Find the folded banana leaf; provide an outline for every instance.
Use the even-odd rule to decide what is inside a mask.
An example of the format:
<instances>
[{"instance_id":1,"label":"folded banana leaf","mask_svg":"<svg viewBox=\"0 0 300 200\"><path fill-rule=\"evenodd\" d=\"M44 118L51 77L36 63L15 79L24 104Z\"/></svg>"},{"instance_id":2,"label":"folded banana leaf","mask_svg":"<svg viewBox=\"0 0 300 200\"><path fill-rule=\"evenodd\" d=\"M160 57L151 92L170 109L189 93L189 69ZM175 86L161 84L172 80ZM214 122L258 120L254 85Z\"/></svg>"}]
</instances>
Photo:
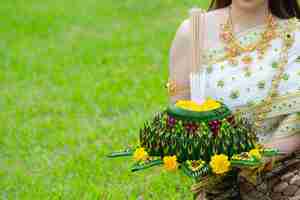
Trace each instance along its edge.
<instances>
[{"instance_id":1,"label":"folded banana leaf","mask_svg":"<svg viewBox=\"0 0 300 200\"><path fill-rule=\"evenodd\" d=\"M107 155L107 157L112 158L117 157L132 156L134 152L134 149L130 149L130 148L128 149L123 150L119 151L110 153L112 154Z\"/></svg>"},{"instance_id":2,"label":"folded banana leaf","mask_svg":"<svg viewBox=\"0 0 300 200\"><path fill-rule=\"evenodd\" d=\"M231 165L231 166L236 167L256 167L261 165L262 163L263 162L254 159L250 160L252 159L248 160L235 160L233 159L230 161Z\"/></svg>"},{"instance_id":3,"label":"folded banana leaf","mask_svg":"<svg viewBox=\"0 0 300 200\"><path fill-rule=\"evenodd\" d=\"M262 163L261 159L258 159L254 157L249 155L249 153L245 152L237 155L235 155L230 159L231 166L236 167L253 167L260 166Z\"/></svg>"},{"instance_id":4,"label":"folded banana leaf","mask_svg":"<svg viewBox=\"0 0 300 200\"><path fill-rule=\"evenodd\" d=\"M139 162L136 163L132 166L131 171L134 172L149 168L155 166L163 164L163 161L160 159L154 159L156 160L151 160Z\"/></svg>"},{"instance_id":5,"label":"folded banana leaf","mask_svg":"<svg viewBox=\"0 0 300 200\"><path fill-rule=\"evenodd\" d=\"M282 154L286 154L282 152L278 152L280 151L277 149L269 148L265 148L267 149L263 149L261 153L262 153L263 156L267 157L271 157L276 156Z\"/></svg>"}]
</instances>

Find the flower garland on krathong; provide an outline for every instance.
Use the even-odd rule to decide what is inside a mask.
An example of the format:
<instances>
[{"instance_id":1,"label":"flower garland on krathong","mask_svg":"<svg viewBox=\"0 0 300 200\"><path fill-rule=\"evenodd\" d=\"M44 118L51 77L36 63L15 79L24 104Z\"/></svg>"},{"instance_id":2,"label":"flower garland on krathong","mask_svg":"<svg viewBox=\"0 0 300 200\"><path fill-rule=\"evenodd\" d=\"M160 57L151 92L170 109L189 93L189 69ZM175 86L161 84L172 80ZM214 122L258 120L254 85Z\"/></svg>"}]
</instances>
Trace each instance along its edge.
<instances>
[{"instance_id":1,"label":"flower garland on krathong","mask_svg":"<svg viewBox=\"0 0 300 200\"><path fill-rule=\"evenodd\" d=\"M273 157L281 153L275 149L266 149L257 143L257 139L251 129L251 124L245 119L238 115L234 117L227 107L220 102L208 99L201 105L191 101L179 101L173 107L169 108L163 112L157 114L151 122L146 122L140 132L140 143L138 147L110 154L109 157L128 156L132 156L135 162L131 169L133 171L138 171L155 166L163 165L165 170L172 171L180 169L187 175L193 178L200 184L206 187L208 182L214 182L235 169L239 167L262 167L264 157ZM186 118L181 116L188 116Z\"/></svg>"}]
</instances>

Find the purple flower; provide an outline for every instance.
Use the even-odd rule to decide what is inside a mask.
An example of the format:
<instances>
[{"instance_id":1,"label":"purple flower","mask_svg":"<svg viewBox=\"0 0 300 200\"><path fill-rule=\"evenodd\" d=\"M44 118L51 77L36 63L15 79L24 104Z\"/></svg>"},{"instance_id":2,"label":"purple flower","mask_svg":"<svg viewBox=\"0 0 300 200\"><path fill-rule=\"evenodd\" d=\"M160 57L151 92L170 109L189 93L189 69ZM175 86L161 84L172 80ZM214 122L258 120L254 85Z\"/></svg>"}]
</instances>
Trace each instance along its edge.
<instances>
[{"instance_id":1,"label":"purple flower","mask_svg":"<svg viewBox=\"0 0 300 200\"><path fill-rule=\"evenodd\" d=\"M195 133L198 129L199 128L197 124L190 122L185 124L185 129L190 133Z\"/></svg>"},{"instance_id":2,"label":"purple flower","mask_svg":"<svg viewBox=\"0 0 300 200\"><path fill-rule=\"evenodd\" d=\"M167 123L169 127L173 127L176 123L176 119L174 117L168 116Z\"/></svg>"},{"instance_id":3,"label":"purple flower","mask_svg":"<svg viewBox=\"0 0 300 200\"><path fill-rule=\"evenodd\" d=\"M219 120L212 120L214 121L210 121L209 124L210 128L213 133L214 136L217 136L218 135L221 123Z\"/></svg>"}]
</instances>

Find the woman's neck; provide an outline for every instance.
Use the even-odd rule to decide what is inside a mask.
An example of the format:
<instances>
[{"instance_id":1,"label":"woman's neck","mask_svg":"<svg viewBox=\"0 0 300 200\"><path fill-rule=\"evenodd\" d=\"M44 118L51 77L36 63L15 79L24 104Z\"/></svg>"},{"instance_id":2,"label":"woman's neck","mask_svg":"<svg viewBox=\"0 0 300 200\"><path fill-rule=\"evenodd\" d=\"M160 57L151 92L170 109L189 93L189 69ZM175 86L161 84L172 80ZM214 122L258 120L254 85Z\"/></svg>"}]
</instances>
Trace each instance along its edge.
<instances>
[{"instance_id":1,"label":"woman's neck","mask_svg":"<svg viewBox=\"0 0 300 200\"><path fill-rule=\"evenodd\" d=\"M240 7L233 1L232 5L231 6L231 13L232 19L234 26L234 28L236 32L240 32L248 29L258 25L265 24L266 22L268 11L268 1L254 10L250 10L244 9Z\"/></svg>"}]
</instances>

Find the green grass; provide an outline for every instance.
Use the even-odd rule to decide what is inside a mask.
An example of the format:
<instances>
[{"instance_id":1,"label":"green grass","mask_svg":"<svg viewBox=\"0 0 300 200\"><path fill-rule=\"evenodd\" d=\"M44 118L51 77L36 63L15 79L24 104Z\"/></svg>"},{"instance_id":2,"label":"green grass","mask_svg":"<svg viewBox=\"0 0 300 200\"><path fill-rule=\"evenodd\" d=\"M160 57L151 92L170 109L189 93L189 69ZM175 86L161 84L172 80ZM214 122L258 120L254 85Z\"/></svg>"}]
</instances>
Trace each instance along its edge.
<instances>
[{"instance_id":1,"label":"green grass","mask_svg":"<svg viewBox=\"0 0 300 200\"><path fill-rule=\"evenodd\" d=\"M144 121L150 119L156 111L160 111L168 102L164 85L167 78L168 52L177 27L188 15L188 9L195 5L204 6L208 3L198 0L80 0L2 0L0 8L0 122L0 199L104 199L193 199L189 189L192 181L180 173L166 173L159 167L133 174L129 171L132 161L124 158L109 160L104 155L128 145L138 143L138 131Z\"/></svg>"}]
</instances>

